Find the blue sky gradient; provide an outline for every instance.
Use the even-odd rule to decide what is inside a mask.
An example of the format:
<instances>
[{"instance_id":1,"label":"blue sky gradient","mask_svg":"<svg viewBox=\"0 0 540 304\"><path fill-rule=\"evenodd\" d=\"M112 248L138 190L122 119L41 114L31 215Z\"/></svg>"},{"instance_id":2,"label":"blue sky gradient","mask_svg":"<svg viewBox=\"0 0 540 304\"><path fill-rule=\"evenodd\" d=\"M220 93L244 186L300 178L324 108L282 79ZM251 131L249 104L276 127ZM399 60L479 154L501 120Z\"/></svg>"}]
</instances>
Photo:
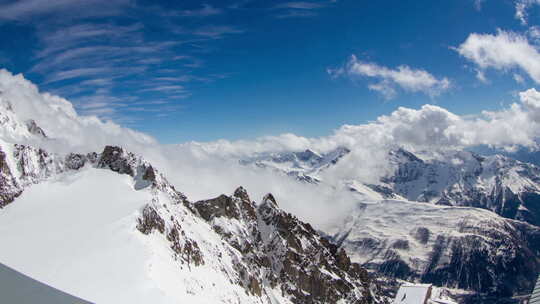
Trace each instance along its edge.
<instances>
[{"instance_id":1,"label":"blue sky gradient","mask_svg":"<svg viewBox=\"0 0 540 304\"><path fill-rule=\"evenodd\" d=\"M424 104L435 104L461 115L477 114L483 110L498 110L516 101L516 93L537 84L527 71L518 66L480 69L478 64L459 53L458 49L472 33L496 35L501 30L525 37L533 48L538 46L534 30L540 19L540 4L534 0L361 1L351 0L325 1L165 1L95 0L81 1L53 0L49 1L24 0L20 1L0 1L0 67L15 73L22 73L42 89L73 101L80 113L99 116L148 133L165 143L250 138L291 132L305 136L324 136L344 124L358 124L368 122L401 106L417 108ZM360 63L374 64L387 75L401 66L428 73L436 81L448 80L449 86L437 91L431 86L420 89L407 89L387 76L374 77L345 72L353 54ZM526 21L515 12L519 3L526 5ZM394 91L390 96L372 88L375 84Z\"/></svg>"}]
</instances>

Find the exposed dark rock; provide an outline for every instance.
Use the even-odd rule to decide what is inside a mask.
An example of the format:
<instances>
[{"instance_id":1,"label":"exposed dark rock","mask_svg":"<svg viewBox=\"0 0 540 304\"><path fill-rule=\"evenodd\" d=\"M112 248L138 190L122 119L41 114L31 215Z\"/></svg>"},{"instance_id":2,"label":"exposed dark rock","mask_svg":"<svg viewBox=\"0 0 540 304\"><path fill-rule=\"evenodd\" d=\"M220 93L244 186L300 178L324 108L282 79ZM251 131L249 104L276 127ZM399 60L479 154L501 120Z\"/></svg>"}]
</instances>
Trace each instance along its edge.
<instances>
[{"instance_id":1,"label":"exposed dark rock","mask_svg":"<svg viewBox=\"0 0 540 304\"><path fill-rule=\"evenodd\" d=\"M155 229L161 233L165 233L165 223L163 219L162 219L154 208L146 204L142 211L142 217L137 219L138 223L137 228L140 231L145 234L149 234Z\"/></svg>"},{"instance_id":2,"label":"exposed dark rock","mask_svg":"<svg viewBox=\"0 0 540 304\"><path fill-rule=\"evenodd\" d=\"M177 255L185 260L188 264L192 264L198 266L204 264L204 260L201 253L197 243L194 241L186 238L181 241L180 235L178 231L182 231L178 223L175 224L169 231L167 235L167 240L171 242L171 248Z\"/></svg>"},{"instance_id":3,"label":"exposed dark rock","mask_svg":"<svg viewBox=\"0 0 540 304\"><path fill-rule=\"evenodd\" d=\"M396 241L392 243L391 247L395 249L409 250L409 242L406 240L396 240Z\"/></svg>"},{"instance_id":4,"label":"exposed dark rock","mask_svg":"<svg viewBox=\"0 0 540 304\"><path fill-rule=\"evenodd\" d=\"M155 183L156 181L156 175L155 171L152 166L147 167L143 176L143 179L150 182Z\"/></svg>"},{"instance_id":5,"label":"exposed dark rock","mask_svg":"<svg viewBox=\"0 0 540 304\"><path fill-rule=\"evenodd\" d=\"M43 138L47 138L47 136L43 129L37 125L37 123L33 120L28 120L26 123L27 128L30 133L41 137Z\"/></svg>"},{"instance_id":6,"label":"exposed dark rock","mask_svg":"<svg viewBox=\"0 0 540 304\"><path fill-rule=\"evenodd\" d=\"M414 238L420 242L421 243L426 245L429 240L430 236L431 233L429 229L424 227L418 227L413 233Z\"/></svg>"},{"instance_id":7,"label":"exposed dark rock","mask_svg":"<svg viewBox=\"0 0 540 304\"><path fill-rule=\"evenodd\" d=\"M134 171L132 167L135 158L133 154L129 153L125 153L121 147L111 146L106 146L99 159L97 166L100 168L108 168L112 170L121 174L127 174L134 177Z\"/></svg>"},{"instance_id":8,"label":"exposed dark rock","mask_svg":"<svg viewBox=\"0 0 540 304\"><path fill-rule=\"evenodd\" d=\"M195 209L198 211L202 218L208 221L215 217L223 217L239 219L240 217L240 213L237 205L234 203L232 198L225 195L222 195L217 198L203 201L196 202L194 205Z\"/></svg>"},{"instance_id":9,"label":"exposed dark rock","mask_svg":"<svg viewBox=\"0 0 540 304\"><path fill-rule=\"evenodd\" d=\"M81 154L77 154L71 153L66 156L65 162L67 168L73 170L78 170L83 167L84 167L88 160L87 156Z\"/></svg>"},{"instance_id":10,"label":"exposed dark rock","mask_svg":"<svg viewBox=\"0 0 540 304\"><path fill-rule=\"evenodd\" d=\"M12 174L7 162L6 155L0 148L0 208L3 207L14 201L13 200L17 197L22 193L22 189L18 184Z\"/></svg>"}]
</instances>

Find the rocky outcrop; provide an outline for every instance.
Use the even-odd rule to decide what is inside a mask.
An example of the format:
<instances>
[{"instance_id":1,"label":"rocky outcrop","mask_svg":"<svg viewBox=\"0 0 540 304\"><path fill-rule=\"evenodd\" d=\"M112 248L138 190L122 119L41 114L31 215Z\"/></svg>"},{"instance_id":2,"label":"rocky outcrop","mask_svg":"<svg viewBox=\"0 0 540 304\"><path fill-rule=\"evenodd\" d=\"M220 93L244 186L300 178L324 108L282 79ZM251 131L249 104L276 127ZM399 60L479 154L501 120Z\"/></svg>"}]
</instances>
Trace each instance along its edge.
<instances>
[{"instance_id":1,"label":"rocky outcrop","mask_svg":"<svg viewBox=\"0 0 540 304\"><path fill-rule=\"evenodd\" d=\"M7 162L7 157L5 153L0 148L0 208L1 208L12 202L17 197L22 193L22 190L18 183L13 175Z\"/></svg>"},{"instance_id":2,"label":"rocky outcrop","mask_svg":"<svg viewBox=\"0 0 540 304\"><path fill-rule=\"evenodd\" d=\"M366 271L357 264L351 262L345 251L341 250L319 235L310 225L279 209L275 198L269 193L258 207L249 197L244 189L239 187L231 197L223 195L214 199L195 202L194 207L197 211L223 239L241 254L241 262L236 265L241 278L240 283L251 294L260 294L266 283L272 288L279 288L283 294L294 303L337 303L341 301L348 303L374 303L381 300L371 292L371 282Z\"/></svg>"},{"instance_id":3,"label":"rocky outcrop","mask_svg":"<svg viewBox=\"0 0 540 304\"><path fill-rule=\"evenodd\" d=\"M101 154L97 164L97 168L106 168L118 173L123 174L127 174L131 176L135 175L134 169L133 167L137 165L137 160L134 154L126 152L120 147L114 146L106 146L104 150Z\"/></svg>"},{"instance_id":4,"label":"rocky outcrop","mask_svg":"<svg viewBox=\"0 0 540 304\"><path fill-rule=\"evenodd\" d=\"M38 125L34 120L28 120L26 123L27 128L30 133L37 136L41 138L47 138L47 136L44 130L40 127Z\"/></svg>"}]
</instances>

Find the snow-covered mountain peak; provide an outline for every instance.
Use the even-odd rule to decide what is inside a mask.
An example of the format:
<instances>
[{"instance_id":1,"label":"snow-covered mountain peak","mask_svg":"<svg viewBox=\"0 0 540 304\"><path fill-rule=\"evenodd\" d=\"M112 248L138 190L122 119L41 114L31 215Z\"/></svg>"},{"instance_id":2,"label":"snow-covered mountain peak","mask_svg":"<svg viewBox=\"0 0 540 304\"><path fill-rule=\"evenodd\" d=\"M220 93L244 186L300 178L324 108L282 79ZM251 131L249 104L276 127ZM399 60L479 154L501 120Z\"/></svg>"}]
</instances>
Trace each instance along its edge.
<instances>
[{"instance_id":1,"label":"snow-covered mountain peak","mask_svg":"<svg viewBox=\"0 0 540 304\"><path fill-rule=\"evenodd\" d=\"M343 147L339 147L326 153L318 153L310 149L306 149L305 151L297 152L262 153L239 160L242 165L253 165L257 167L269 169L281 174L289 176L301 181L311 183L316 183L320 182L320 178L319 173L328 168L334 165L341 159L351 151L347 148Z\"/></svg>"}]
</instances>

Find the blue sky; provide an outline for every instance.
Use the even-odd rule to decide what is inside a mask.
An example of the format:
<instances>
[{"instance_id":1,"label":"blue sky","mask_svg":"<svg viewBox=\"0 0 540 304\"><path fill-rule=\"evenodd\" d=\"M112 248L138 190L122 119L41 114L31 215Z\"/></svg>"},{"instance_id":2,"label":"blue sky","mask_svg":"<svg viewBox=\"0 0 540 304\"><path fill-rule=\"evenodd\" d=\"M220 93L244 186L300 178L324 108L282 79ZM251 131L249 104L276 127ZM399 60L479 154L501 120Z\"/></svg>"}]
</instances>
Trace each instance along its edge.
<instances>
[{"instance_id":1,"label":"blue sky","mask_svg":"<svg viewBox=\"0 0 540 304\"><path fill-rule=\"evenodd\" d=\"M244 139L290 132L305 136L324 136L344 124L361 124L390 113L400 106L417 108L424 104L435 104L461 115L477 114L484 110L498 110L515 101L517 92L536 86L540 79L538 44L540 37L540 0L371 1L349 0L327 1L215 1L49 0L0 1L0 66L14 73L22 73L42 89L73 101L80 113L99 116L151 134L164 143L225 139Z\"/></svg>"}]
</instances>

